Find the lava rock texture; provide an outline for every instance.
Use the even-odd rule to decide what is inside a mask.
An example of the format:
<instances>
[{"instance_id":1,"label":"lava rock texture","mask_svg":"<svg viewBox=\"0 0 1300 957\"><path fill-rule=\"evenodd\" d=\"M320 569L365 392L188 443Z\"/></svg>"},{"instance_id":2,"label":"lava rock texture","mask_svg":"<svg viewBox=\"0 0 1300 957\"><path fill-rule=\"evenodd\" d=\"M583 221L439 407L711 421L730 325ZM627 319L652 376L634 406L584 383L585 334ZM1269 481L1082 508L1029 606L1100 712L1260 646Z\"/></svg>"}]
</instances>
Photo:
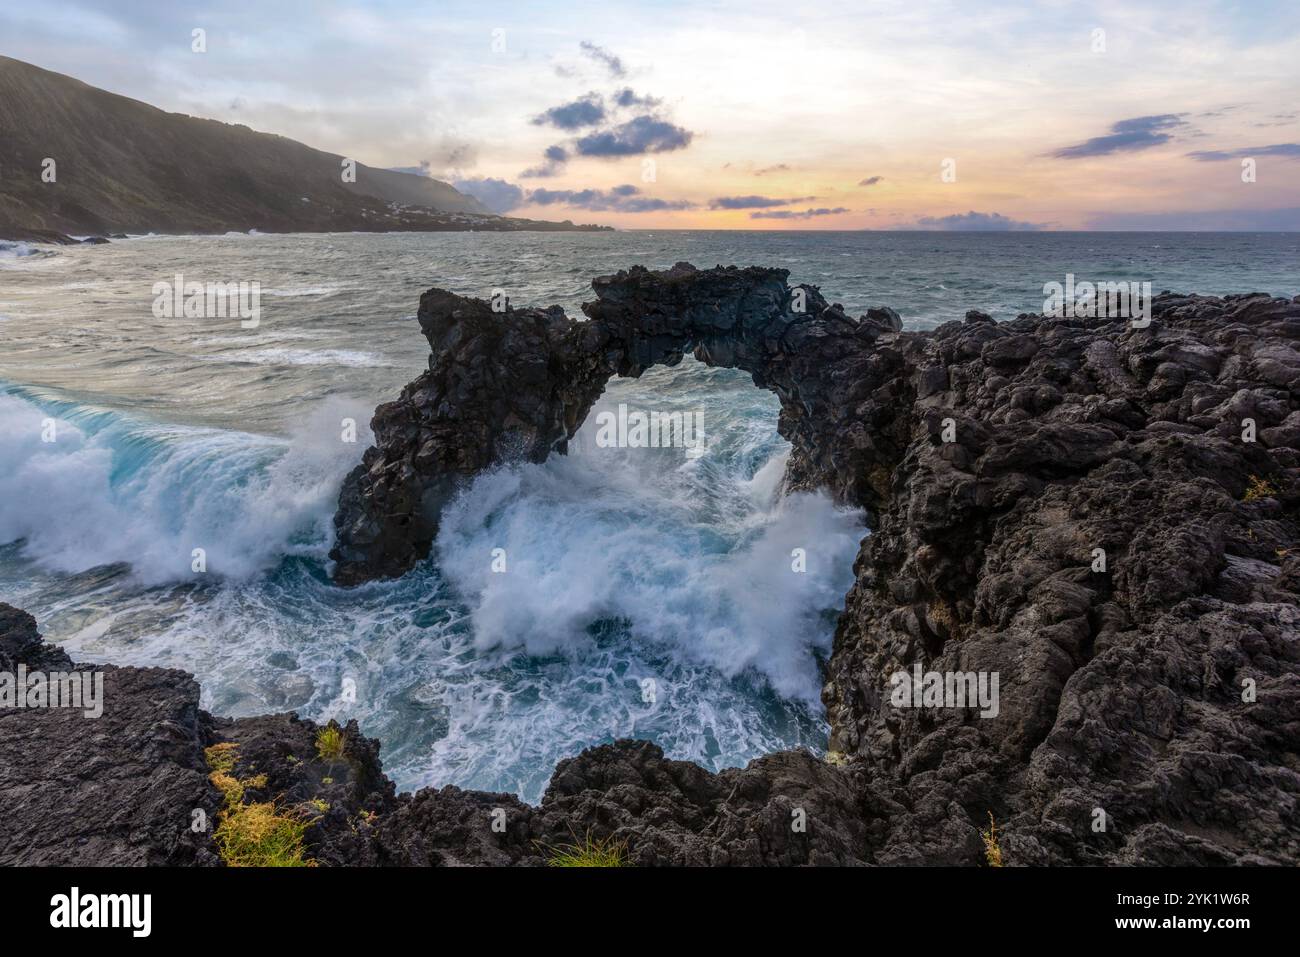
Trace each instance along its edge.
<instances>
[{"instance_id":1,"label":"lava rock texture","mask_svg":"<svg viewBox=\"0 0 1300 957\"><path fill-rule=\"evenodd\" d=\"M450 786L397 796L382 774L376 744L348 726L345 769L325 768L312 749L316 726L292 716L215 720L198 711L194 681L179 672L119 668L110 673L171 689L166 695L109 694L104 713L120 743L49 712L0 712L0 863L79 860L212 862L210 844L174 832L180 811L219 799L202 776L202 746L240 742L240 773L267 773L266 795L330 805L307 839L319 863L429 865L536 864L585 837L621 843L632 864L983 864L991 819L1005 864L1300 864L1300 297L1158 295L1150 323L1025 315L1000 324L979 311L930 331L906 333L888 308L853 319L810 286L788 286L786 270L678 267L661 273L638 268L595 280L583 323L552 309L503 309L434 289L422 296L419 320L433 350L428 370L374 416L375 445L344 485L337 517L336 580L349 584L402 573L430 552L440 509L460 484L491 465L562 453L610 378L680 361L688 351L707 364L743 369L781 400L779 430L791 443L785 487L822 490L870 515L822 693L832 728L828 757L785 751L715 775L644 742L617 741L559 763L540 806ZM965 702L898 703L899 676L914 672L998 679L996 708ZM61 654L39 642L29 617L0 608L0 669ZM165 800L129 790L107 817L94 791L127 776L118 765L168 781ZM60 814L80 800L86 816L79 830Z\"/></svg>"},{"instance_id":2,"label":"lava rock texture","mask_svg":"<svg viewBox=\"0 0 1300 957\"><path fill-rule=\"evenodd\" d=\"M907 812L892 822L884 859L933 862L935 852L914 842L922 829L958 835L990 813L998 822L1004 859L1016 864L1225 864L1300 861L1300 606L1300 350L1300 302L1259 295L1216 298L1162 294L1146 329L1121 320L1068 320L1029 315L1001 324L978 312L929 332L884 337L834 403L865 422L889 476L839 624L823 696L833 728L831 747L902 789ZM998 717L981 719L975 709L898 708L890 702L890 676L919 664L925 671L999 674Z\"/></svg>"}]
</instances>

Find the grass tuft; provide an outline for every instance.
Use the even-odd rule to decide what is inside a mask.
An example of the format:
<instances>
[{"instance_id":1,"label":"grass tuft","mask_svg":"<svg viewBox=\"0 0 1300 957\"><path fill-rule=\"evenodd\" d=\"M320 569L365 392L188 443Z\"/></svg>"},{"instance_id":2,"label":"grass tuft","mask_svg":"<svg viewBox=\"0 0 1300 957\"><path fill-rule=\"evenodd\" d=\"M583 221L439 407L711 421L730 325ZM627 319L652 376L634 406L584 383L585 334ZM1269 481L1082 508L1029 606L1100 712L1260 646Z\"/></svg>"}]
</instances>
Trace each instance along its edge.
<instances>
[{"instance_id":1,"label":"grass tuft","mask_svg":"<svg viewBox=\"0 0 1300 957\"><path fill-rule=\"evenodd\" d=\"M268 778L265 774L239 779L232 773L238 758L238 745L232 742L224 742L205 749L205 757L211 771L208 779L222 792L224 804L218 815L213 840L223 861L229 866L279 867L284 866L315 866L315 861L305 858L304 833L313 821L310 814L303 808L283 810L274 802L243 803L245 788L266 788Z\"/></svg>"},{"instance_id":2,"label":"grass tuft","mask_svg":"<svg viewBox=\"0 0 1300 957\"><path fill-rule=\"evenodd\" d=\"M1251 475L1248 487L1243 497L1244 502L1249 503L1266 498L1272 497L1277 494L1277 490L1270 482L1256 475Z\"/></svg>"},{"instance_id":3,"label":"grass tuft","mask_svg":"<svg viewBox=\"0 0 1300 957\"><path fill-rule=\"evenodd\" d=\"M327 726L319 730L316 737L316 749L321 760L332 762L343 758L345 747L345 741L341 729L332 720Z\"/></svg>"},{"instance_id":4,"label":"grass tuft","mask_svg":"<svg viewBox=\"0 0 1300 957\"><path fill-rule=\"evenodd\" d=\"M215 772L222 772L227 773L232 771L238 756L238 745L233 742L221 742L205 749L205 759L210 769Z\"/></svg>"},{"instance_id":5,"label":"grass tuft","mask_svg":"<svg viewBox=\"0 0 1300 957\"><path fill-rule=\"evenodd\" d=\"M211 783L221 791L226 805L235 805L242 802L244 793L244 785L232 775L222 771L214 771L208 776Z\"/></svg>"},{"instance_id":6,"label":"grass tuft","mask_svg":"<svg viewBox=\"0 0 1300 957\"><path fill-rule=\"evenodd\" d=\"M312 821L307 815L296 810L284 811L271 801L232 806L221 812L214 838L221 856L229 867L293 867L314 866L314 861L304 859L304 833Z\"/></svg>"},{"instance_id":7,"label":"grass tuft","mask_svg":"<svg viewBox=\"0 0 1300 957\"><path fill-rule=\"evenodd\" d=\"M592 840L589 831L585 838L579 843L555 846L543 846L549 854L546 864L552 867L618 867L627 866L626 856L627 848L625 843L611 838Z\"/></svg>"},{"instance_id":8,"label":"grass tuft","mask_svg":"<svg viewBox=\"0 0 1300 957\"><path fill-rule=\"evenodd\" d=\"M990 829L980 831L985 847L986 864L991 867L1003 867L1002 853L999 845L996 825L992 813L989 811Z\"/></svg>"}]
</instances>

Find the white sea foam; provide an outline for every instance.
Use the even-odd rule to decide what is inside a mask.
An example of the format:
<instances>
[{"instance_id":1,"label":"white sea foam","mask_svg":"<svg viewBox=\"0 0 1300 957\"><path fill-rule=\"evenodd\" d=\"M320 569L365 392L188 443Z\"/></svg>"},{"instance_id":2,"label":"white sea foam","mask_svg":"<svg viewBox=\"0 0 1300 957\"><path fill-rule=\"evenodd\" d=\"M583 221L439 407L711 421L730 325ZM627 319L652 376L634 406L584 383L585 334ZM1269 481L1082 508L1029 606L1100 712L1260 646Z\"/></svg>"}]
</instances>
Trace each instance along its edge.
<instances>
[{"instance_id":1,"label":"white sea foam","mask_svg":"<svg viewBox=\"0 0 1300 957\"><path fill-rule=\"evenodd\" d=\"M326 285L322 286L308 286L277 288L265 288L261 290L261 295L289 298L304 297L308 296L315 297L325 297L337 294L340 290L339 285Z\"/></svg>"},{"instance_id":2,"label":"white sea foam","mask_svg":"<svg viewBox=\"0 0 1300 957\"><path fill-rule=\"evenodd\" d=\"M0 240L0 258L19 258L36 254L39 250L30 243Z\"/></svg>"},{"instance_id":3,"label":"white sea foam","mask_svg":"<svg viewBox=\"0 0 1300 957\"><path fill-rule=\"evenodd\" d=\"M262 365L305 366L331 365L357 367L386 367L392 365L388 360L374 353L357 350L339 349L314 350L272 347L258 350L246 350L198 357L206 361L236 362Z\"/></svg>"},{"instance_id":4,"label":"white sea foam","mask_svg":"<svg viewBox=\"0 0 1300 957\"><path fill-rule=\"evenodd\" d=\"M225 346L238 345L247 346L286 340L318 340L321 334L316 331L268 330L264 328L256 332L251 331L229 335L206 337L194 340L194 345L213 346Z\"/></svg>"},{"instance_id":5,"label":"white sea foam","mask_svg":"<svg viewBox=\"0 0 1300 957\"><path fill-rule=\"evenodd\" d=\"M248 578L294 553L324 556L339 482L368 440L363 434L356 445L340 442L341 403L328 404L286 440L229 431L139 424L113 413L65 404L47 408L10 393L0 396L0 543L26 539L24 553L49 569L73 573L109 563L128 562L136 579L146 583L194 580L191 552L202 547L211 576ZM43 442L43 431L52 418L55 442ZM349 404L345 412L364 422L366 417Z\"/></svg>"},{"instance_id":6,"label":"white sea foam","mask_svg":"<svg viewBox=\"0 0 1300 957\"><path fill-rule=\"evenodd\" d=\"M59 255L54 250L45 248L31 243L0 240L0 268L14 268L27 261L39 260Z\"/></svg>"},{"instance_id":7,"label":"white sea foam","mask_svg":"<svg viewBox=\"0 0 1300 957\"><path fill-rule=\"evenodd\" d=\"M829 651L830 630L817 622L825 609L838 607L852 579L851 565L863 533L859 516L837 509L825 496L803 494L772 502L769 475L744 490L761 489L753 514L734 516L733 541L723 540L693 512L691 484L651 480L630 454L617 463L582 457L498 470L482 476L445 511L438 540L440 568L472 610L476 646L482 651L520 648L536 656L590 643L589 626L603 620L624 620L636 640L652 642L732 677L752 669L784 697L816 702L821 687L814 653ZM495 548L505 549L507 572L493 572L491 558ZM806 550L807 572L793 571L794 549Z\"/></svg>"}]
</instances>

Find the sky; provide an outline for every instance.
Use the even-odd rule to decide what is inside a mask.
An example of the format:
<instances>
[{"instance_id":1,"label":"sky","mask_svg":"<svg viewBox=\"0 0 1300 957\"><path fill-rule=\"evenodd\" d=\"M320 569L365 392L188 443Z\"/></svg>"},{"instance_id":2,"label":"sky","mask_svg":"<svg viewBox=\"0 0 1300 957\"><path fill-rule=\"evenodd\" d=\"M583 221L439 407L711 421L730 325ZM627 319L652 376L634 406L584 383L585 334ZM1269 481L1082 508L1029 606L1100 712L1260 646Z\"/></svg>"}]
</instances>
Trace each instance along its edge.
<instances>
[{"instance_id":1,"label":"sky","mask_svg":"<svg viewBox=\"0 0 1300 957\"><path fill-rule=\"evenodd\" d=\"M278 133L374 166L428 171L508 214L637 228L816 229L1300 229L1300 4L1294 0L1044 0L1037 2L890 0L559 2L307 2L303 0L107 0L46 0L0 5L0 53L172 110ZM196 53L193 31L202 29L206 50Z\"/></svg>"}]
</instances>

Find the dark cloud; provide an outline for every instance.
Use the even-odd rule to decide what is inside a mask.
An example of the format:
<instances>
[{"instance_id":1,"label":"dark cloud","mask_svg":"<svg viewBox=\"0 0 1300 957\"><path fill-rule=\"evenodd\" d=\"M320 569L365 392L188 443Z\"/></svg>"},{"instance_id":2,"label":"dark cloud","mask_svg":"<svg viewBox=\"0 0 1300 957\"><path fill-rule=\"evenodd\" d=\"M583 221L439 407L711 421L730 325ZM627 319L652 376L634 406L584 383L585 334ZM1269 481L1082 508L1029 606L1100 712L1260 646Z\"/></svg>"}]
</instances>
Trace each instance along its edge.
<instances>
[{"instance_id":1,"label":"dark cloud","mask_svg":"<svg viewBox=\"0 0 1300 957\"><path fill-rule=\"evenodd\" d=\"M859 181L857 185L861 187L869 187L877 184L883 181L884 176L874 175Z\"/></svg>"},{"instance_id":2,"label":"dark cloud","mask_svg":"<svg viewBox=\"0 0 1300 957\"><path fill-rule=\"evenodd\" d=\"M477 199L495 213L503 214L523 205L525 196L523 188L501 179L486 177L456 180L451 183L459 191Z\"/></svg>"},{"instance_id":3,"label":"dark cloud","mask_svg":"<svg viewBox=\"0 0 1300 957\"><path fill-rule=\"evenodd\" d=\"M430 157L421 161L437 169L457 169L471 167L478 162L478 143L451 135L445 135L432 148Z\"/></svg>"},{"instance_id":4,"label":"dark cloud","mask_svg":"<svg viewBox=\"0 0 1300 957\"><path fill-rule=\"evenodd\" d=\"M541 188L526 191L517 185L498 178L477 177L453 181L455 188L479 200L494 212L504 214L525 205L549 206L560 205L595 211L612 211L630 213L691 209L695 204L684 200L667 200L644 195L638 187L630 184L617 185L609 189L557 190Z\"/></svg>"},{"instance_id":5,"label":"dark cloud","mask_svg":"<svg viewBox=\"0 0 1300 957\"><path fill-rule=\"evenodd\" d=\"M684 148L690 144L694 134L690 131L665 120L644 114L608 130L594 132L578 139L574 145L574 150L578 155L596 157L610 157L629 156L670 151Z\"/></svg>"},{"instance_id":6,"label":"dark cloud","mask_svg":"<svg viewBox=\"0 0 1300 957\"><path fill-rule=\"evenodd\" d=\"M1204 118L1217 118L1226 116L1240 109L1243 104L1234 104L1211 110L1201 112L1195 115Z\"/></svg>"},{"instance_id":7,"label":"dark cloud","mask_svg":"<svg viewBox=\"0 0 1300 957\"><path fill-rule=\"evenodd\" d=\"M561 172L568 158L568 152L563 146L553 145L545 150L543 164L524 170L520 175L526 178L548 178L556 175Z\"/></svg>"},{"instance_id":8,"label":"dark cloud","mask_svg":"<svg viewBox=\"0 0 1300 957\"><path fill-rule=\"evenodd\" d=\"M1062 148L1049 154L1057 158L1070 159L1106 155L1118 152L1129 152L1143 150L1166 143L1172 139L1172 130L1183 131L1187 124L1182 118L1185 114L1162 114L1122 120L1112 125L1110 134L1092 138L1076 145Z\"/></svg>"},{"instance_id":9,"label":"dark cloud","mask_svg":"<svg viewBox=\"0 0 1300 957\"><path fill-rule=\"evenodd\" d=\"M752 175L759 176L763 176L770 173L787 171L792 168L787 164L783 163L754 170Z\"/></svg>"},{"instance_id":10,"label":"dark cloud","mask_svg":"<svg viewBox=\"0 0 1300 957\"><path fill-rule=\"evenodd\" d=\"M535 125L550 125L569 131L600 124L606 117L606 109L600 96L593 92L574 101L551 108L533 119Z\"/></svg>"},{"instance_id":11,"label":"dark cloud","mask_svg":"<svg viewBox=\"0 0 1300 957\"><path fill-rule=\"evenodd\" d=\"M681 210L694 208L694 204L685 200L666 200L642 195L637 187L626 184L606 190L591 189L577 190L551 190L539 188L531 191L528 195L529 203L537 205L562 205L596 211L612 211L636 213L669 210Z\"/></svg>"},{"instance_id":12,"label":"dark cloud","mask_svg":"<svg viewBox=\"0 0 1300 957\"><path fill-rule=\"evenodd\" d=\"M972 211L964 214L955 214L939 217L922 217L911 227L926 230L965 231L1033 231L1042 229L1045 225L1014 220L997 213L984 213Z\"/></svg>"},{"instance_id":13,"label":"dark cloud","mask_svg":"<svg viewBox=\"0 0 1300 957\"><path fill-rule=\"evenodd\" d=\"M419 160L418 166L389 168L394 171L437 178L454 178L459 175L459 171L471 168L477 163L478 151L476 143L450 136L442 136L429 150L431 156Z\"/></svg>"},{"instance_id":14,"label":"dark cloud","mask_svg":"<svg viewBox=\"0 0 1300 957\"><path fill-rule=\"evenodd\" d=\"M593 127L575 139L548 148L541 163L521 172L523 178L544 178L558 175L572 156L604 158L626 157L684 149L691 143L694 133L659 115L660 99L625 86L603 93L593 91L571 102L554 107L533 119L534 124L552 126L571 132ZM623 77L627 71L617 56L589 41L580 44L583 53L605 65L614 77ZM617 122L615 118L624 110L640 111L639 115Z\"/></svg>"},{"instance_id":15,"label":"dark cloud","mask_svg":"<svg viewBox=\"0 0 1300 957\"><path fill-rule=\"evenodd\" d=\"M1189 152L1188 156L1199 161L1214 161L1264 156L1300 157L1300 144L1294 143L1284 143L1265 146L1223 151L1218 150Z\"/></svg>"},{"instance_id":16,"label":"dark cloud","mask_svg":"<svg viewBox=\"0 0 1300 957\"><path fill-rule=\"evenodd\" d=\"M626 76L626 70L620 58L601 47L588 41L582 41L579 46L583 52L604 65L609 71L611 76L620 78Z\"/></svg>"},{"instance_id":17,"label":"dark cloud","mask_svg":"<svg viewBox=\"0 0 1300 957\"><path fill-rule=\"evenodd\" d=\"M1104 212L1095 214L1089 221L1090 227L1106 230L1205 231L1273 231L1300 232L1300 207L1261 209L1234 209L1176 212Z\"/></svg>"},{"instance_id":18,"label":"dark cloud","mask_svg":"<svg viewBox=\"0 0 1300 957\"><path fill-rule=\"evenodd\" d=\"M751 219L775 219L785 220L808 219L816 217L843 214L851 211L846 207L824 208L812 208L801 211L781 210L777 211L755 212L750 214Z\"/></svg>"},{"instance_id":19,"label":"dark cloud","mask_svg":"<svg viewBox=\"0 0 1300 957\"><path fill-rule=\"evenodd\" d=\"M817 197L773 198L756 195L720 197L710 200L709 209L757 209L789 205L808 202Z\"/></svg>"},{"instance_id":20,"label":"dark cloud","mask_svg":"<svg viewBox=\"0 0 1300 957\"><path fill-rule=\"evenodd\" d=\"M650 109L661 104L661 99L647 95L640 95L636 93L628 86L619 90L613 94L613 100L618 107L625 108L641 108Z\"/></svg>"}]
</instances>

